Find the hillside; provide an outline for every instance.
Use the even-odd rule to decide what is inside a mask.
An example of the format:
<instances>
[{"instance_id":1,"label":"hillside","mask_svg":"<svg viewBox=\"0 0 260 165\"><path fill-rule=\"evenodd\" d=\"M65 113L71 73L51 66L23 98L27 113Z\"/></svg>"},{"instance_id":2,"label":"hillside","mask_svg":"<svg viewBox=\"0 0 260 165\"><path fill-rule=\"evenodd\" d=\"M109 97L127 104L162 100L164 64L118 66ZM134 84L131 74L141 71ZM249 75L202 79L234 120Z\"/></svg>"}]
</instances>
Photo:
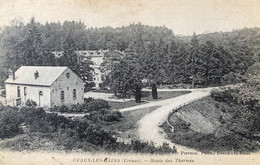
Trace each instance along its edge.
<instances>
[{"instance_id":1,"label":"hillside","mask_svg":"<svg viewBox=\"0 0 260 165\"><path fill-rule=\"evenodd\" d=\"M240 107L232 107L227 103L223 102L219 102L210 97L205 98L182 107L176 112L172 113L169 117L169 123L174 126L174 132L172 132L168 124L164 123L162 126L164 130L167 134L169 139L174 143L193 148L200 151L205 153L212 152L224 152L235 153L233 152L242 153L253 152L259 149L258 141L260 140L252 134L251 128L248 128L250 123L254 123L253 121L249 121L238 112L241 116L237 117L235 112L231 112Z\"/></svg>"},{"instance_id":2,"label":"hillside","mask_svg":"<svg viewBox=\"0 0 260 165\"><path fill-rule=\"evenodd\" d=\"M222 46L226 48L227 49L231 50L233 46L238 45L243 45L247 46L250 50L252 50L255 56L259 61L260 59L260 27L257 27L253 28L244 28L239 30L235 30L228 32L219 32L204 34L198 34L198 40L202 43L206 43L206 41L211 41L218 46ZM176 36L177 40L187 43L191 40L192 36Z\"/></svg>"},{"instance_id":3,"label":"hillside","mask_svg":"<svg viewBox=\"0 0 260 165\"><path fill-rule=\"evenodd\" d=\"M15 70L21 66L28 65L32 66L37 65L68 66L76 73L82 77L91 77L88 71L83 73L79 72L81 67L89 71L88 63L82 63L80 67L74 67L79 63L74 52L77 50L90 50L107 49L112 51L111 57L116 54L113 50L124 51L125 56L122 62L131 63L135 60L134 68L138 68L138 73L140 73L141 79L155 80L157 84L170 84L181 83L198 84L202 86L214 86L243 81L243 76L247 69L259 58L260 32L259 28L247 28L230 32L226 32L205 34L183 37L175 36L172 30L164 26L150 26L139 23L117 28L108 27L96 28L87 28L83 22L71 21L65 21L62 23L51 23L41 24L32 18L28 24L19 23L15 25L5 27L0 34L0 61L5 61L0 64L0 83L2 85L8 74L8 68ZM64 58L55 58L51 51L61 51L65 52ZM110 64L116 59L111 59L106 55ZM129 66L124 64L121 66Z\"/></svg>"},{"instance_id":4,"label":"hillside","mask_svg":"<svg viewBox=\"0 0 260 165\"><path fill-rule=\"evenodd\" d=\"M185 106L181 108L176 112L171 114L169 117L169 124L174 125L177 132L183 132L182 127L180 123L184 124L184 123L190 128L186 131L198 132L202 133L207 134L213 133L221 124L219 120L222 115L227 121L229 117L231 116L221 111L220 107L219 109L219 104L214 102L215 101L208 97L206 98L201 100Z\"/></svg>"}]
</instances>

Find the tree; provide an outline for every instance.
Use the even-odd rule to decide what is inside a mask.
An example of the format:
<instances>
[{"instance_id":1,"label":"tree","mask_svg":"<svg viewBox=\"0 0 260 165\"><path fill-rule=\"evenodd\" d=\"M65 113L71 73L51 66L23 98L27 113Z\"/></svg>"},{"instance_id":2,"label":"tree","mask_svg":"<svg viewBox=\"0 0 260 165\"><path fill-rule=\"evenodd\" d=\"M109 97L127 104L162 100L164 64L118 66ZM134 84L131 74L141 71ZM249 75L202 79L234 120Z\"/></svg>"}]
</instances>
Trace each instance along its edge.
<instances>
[{"instance_id":1,"label":"tree","mask_svg":"<svg viewBox=\"0 0 260 165\"><path fill-rule=\"evenodd\" d=\"M158 97L158 95L156 83L153 83L152 86L152 95L153 99L157 99Z\"/></svg>"},{"instance_id":2,"label":"tree","mask_svg":"<svg viewBox=\"0 0 260 165\"><path fill-rule=\"evenodd\" d=\"M192 86L193 88L195 84L195 80L198 79L198 75L197 77L199 67L198 60L198 59L200 52L199 42L197 38L197 34L196 36L195 32L190 42L190 49L189 66L190 73L192 80Z\"/></svg>"},{"instance_id":3,"label":"tree","mask_svg":"<svg viewBox=\"0 0 260 165\"><path fill-rule=\"evenodd\" d=\"M87 84L87 82L92 81L92 74L93 68L90 66L94 64L93 63L89 58L84 58L78 54L77 53L77 49L74 41L71 36L71 34L68 34L68 36L65 36L65 39L63 43L63 56L61 56L58 60L58 65L67 66L74 72L85 82L85 87Z\"/></svg>"},{"instance_id":4,"label":"tree","mask_svg":"<svg viewBox=\"0 0 260 165\"><path fill-rule=\"evenodd\" d=\"M24 56L23 55L22 61L22 65L26 65L30 66L37 65L42 65L43 54L42 45L41 32L39 28L40 25L36 23L34 18L33 17L30 21L30 22L26 27L27 31L27 35L25 37L23 42L22 42L24 45L22 52Z\"/></svg>"},{"instance_id":5,"label":"tree","mask_svg":"<svg viewBox=\"0 0 260 165\"><path fill-rule=\"evenodd\" d=\"M115 51L111 51L105 52L103 59L103 61L101 65L102 81L103 81L101 85L104 89L105 88L112 85L110 84L113 83L111 76L111 72L115 69L114 67L118 64L119 64L121 59L125 57L125 54L119 51L113 50Z\"/></svg>"},{"instance_id":6,"label":"tree","mask_svg":"<svg viewBox=\"0 0 260 165\"><path fill-rule=\"evenodd\" d=\"M122 97L124 98L128 95L133 94L138 95L139 90L141 90L142 84L141 79L142 81L142 68L139 63L138 61L137 54L131 49L129 49L125 52L126 56L125 58L120 58L117 62L113 64L111 72L109 73L111 78L111 82L110 86L118 97ZM118 93L121 95L117 95Z\"/></svg>"},{"instance_id":7,"label":"tree","mask_svg":"<svg viewBox=\"0 0 260 165\"><path fill-rule=\"evenodd\" d=\"M135 99L136 103L141 103L141 94L142 96L141 91L141 86L137 85L136 84L135 95Z\"/></svg>"}]
</instances>

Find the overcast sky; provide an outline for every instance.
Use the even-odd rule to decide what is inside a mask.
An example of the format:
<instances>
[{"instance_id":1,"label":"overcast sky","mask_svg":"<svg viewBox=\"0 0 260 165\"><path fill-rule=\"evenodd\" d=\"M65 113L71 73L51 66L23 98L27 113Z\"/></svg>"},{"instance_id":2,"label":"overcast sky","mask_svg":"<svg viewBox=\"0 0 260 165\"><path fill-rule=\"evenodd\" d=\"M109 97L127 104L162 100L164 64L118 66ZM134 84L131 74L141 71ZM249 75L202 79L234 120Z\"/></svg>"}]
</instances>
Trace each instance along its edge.
<instances>
[{"instance_id":1,"label":"overcast sky","mask_svg":"<svg viewBox=\"0 0 260 165\"><path fill-rule=\"evenodd\" d=\"M117 27L126 26L133 22L136 23L140 22L143 24L161 26L165 25L167 27L173 30L175 34L189 35L195 32L199 34L203 33L221 31L230 31L234 29L240 29L244 27L260 27L260 0L0 0L0 26L9 25L11 20L22 17L24 22L28 22L31 17L35 17L36 21L43 23L47 21L54 22L68 20L83 21L87 27L97 27L108 26Z\"/></svg>"}]
</instances>

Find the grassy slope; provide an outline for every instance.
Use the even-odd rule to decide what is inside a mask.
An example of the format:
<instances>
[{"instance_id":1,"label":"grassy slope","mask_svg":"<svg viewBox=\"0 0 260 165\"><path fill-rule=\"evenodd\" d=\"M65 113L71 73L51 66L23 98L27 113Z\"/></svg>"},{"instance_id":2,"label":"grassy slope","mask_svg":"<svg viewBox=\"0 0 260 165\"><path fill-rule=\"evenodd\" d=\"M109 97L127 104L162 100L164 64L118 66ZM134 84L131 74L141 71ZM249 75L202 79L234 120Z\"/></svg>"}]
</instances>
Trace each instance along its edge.
<instances>
[{"instance_id":1,"label":"grassy slope","mask_svg":"<svg viewBox=\"0 0 260 165\"><path fill-rule=\"evenodd\" d=\"M222 112L220 107L224 108L225 104L216 103L214 100L209 97L202 99L191 104L185 106L179 109L178 112L172 114L169 118L169 122L176 127L178 127L178 121L182 120L183 121L188 124L190 124L190 128L192 131L206 133L206 134L213 133L216 128L221 124L219 121L220 116L227 120L231 116L226 113Z\"/></svg>"},{"instance_id":2,"label":"grassy slope","mask_svg":"<svg viewBox=\"0 0 260 165\"><path fill-rule=\"evenodd\" d=\"M153 101L158 101L167 99L172 98L185 94L190 93L189 91L158 91L158 99L154 100L150 91L142 91L142 103L136 103L135 100L131 100L126 102L111 102L110 100L109 104L111 109L119 109L134 106L147 103Z\"/></svg>"},{"instance_id":3,"label":"grassy slope","mask_svg":"<svg viewBox=\"0 0 260 165\"><path fill-rule=\"evenodd\" d=\"M242 140L235 141L231 139L227 139L224 137L230 130L225 129L225 125L222 121L227 121L231 116L227 113L225 109L228 108L228 105L224 103L218 102L209 97L208 97L185 106L179 109L177 113L173 113L169 118L170 123L175 126L175 131L173 134L170 130L169 127L165 122L162 126L165 131L170 139L175 143L194 148L203 152L215 151L216 152L228 151L232 151L232 146L238 146L236 143L240 144L239 143L250 146L256 146L254 142L241 137L237 136L237 138ZM241 152L247 151L247 148L242 148L246 146L239 146ZM230 145L228 144L234 143L234 144Z\"/></svg>"},{"instance_id":4,"label":"grassy slope","mask_svg":"<svg viewBox=\"0 0 260 165\"><path fill-rule=\"evenodd\" d=\"M73 141L72 137L67 137L63 134L57 139L56 135L52 134L46 135L48 134L34 132L34 133L22 134L15 137L6 139L0 140L0 149L7 149L19 151L22 150L36 150L40 151L41 150L48 151L67 150L64 146L65 142L69 144ZM107 130L110 130L118 139L122 141L129 142L132 140L138 140L138 135L136 134L137 126L138 121L144 116L158 108L160 106L155 106L153 107L138 109L134 111L124 112L122 114L123 118L120 122L116 122L110 123L108 122L102 123L102 127ZM90 151L94 151L101 150L94 146L89 143L85 143L87 144L86 150ZM64 139L60 142L59 141L61 139ZM84 145L79 143L78 145ZM55 137L55 139L52 138Z\"/></svg>"}]
</instances>

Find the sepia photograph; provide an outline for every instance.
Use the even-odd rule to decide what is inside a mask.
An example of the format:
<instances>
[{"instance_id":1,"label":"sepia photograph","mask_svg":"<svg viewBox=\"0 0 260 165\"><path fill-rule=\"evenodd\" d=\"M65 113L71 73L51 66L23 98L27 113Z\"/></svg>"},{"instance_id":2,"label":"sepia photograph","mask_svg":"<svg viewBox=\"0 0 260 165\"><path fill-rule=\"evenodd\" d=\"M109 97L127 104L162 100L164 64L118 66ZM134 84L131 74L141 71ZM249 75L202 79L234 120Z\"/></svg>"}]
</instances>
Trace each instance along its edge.
<instances>
[{"instance_id":1,"label":"sepia photograph","mask_svg":"<svg viewBox=\"0 0 260 165\"><path fill-rule=\"evenodd\" d=\"M117 165L158 164L203 165L213 164L256 165L260 163L260 1L256 0L54 0L0 0L0 165L63 165L104 164Z\"/></svg>"}]
</instances>

